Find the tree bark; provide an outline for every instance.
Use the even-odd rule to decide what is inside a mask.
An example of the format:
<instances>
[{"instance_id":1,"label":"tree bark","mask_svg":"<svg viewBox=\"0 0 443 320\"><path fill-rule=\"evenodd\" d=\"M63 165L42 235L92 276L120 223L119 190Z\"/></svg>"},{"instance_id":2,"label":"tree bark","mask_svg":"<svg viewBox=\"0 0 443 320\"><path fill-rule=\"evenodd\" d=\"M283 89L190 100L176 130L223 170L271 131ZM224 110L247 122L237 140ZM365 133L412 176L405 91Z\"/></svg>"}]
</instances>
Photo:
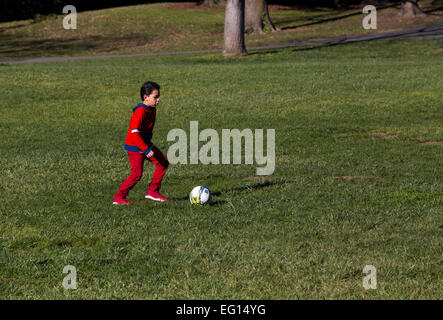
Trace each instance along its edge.
<instances>
[{"instance_id":1,"label":"tree bark","mask_svg":"<svg viewBox=\"0 0 443 320\"><path fill-rule=\"evenodd\" d=\"M244 37L244 22L245 4L245 0L228 0L226 5L225 14L224 39L224 45L223 56L230 56L243 55L247 54Z\"/></svg>"},{"instance_id":2,"label":"tree bark","mask_svg":"<svg viewBox=\"0 0 443 320\"><path fill-rule=\"evenodd\" d=\"M264 10L263 5L264 1L260 0L246 0L245 5L245 31L248 32L263 34L264 32L263 27L262 14Z\"/></svg>"},{"instance_id":3,"label":"tree bark","mask_svg":"<svg viewBox=\"0 0 443 320\"><path fill-rule=\"evenodd\" d=\"M267 4L266 0L246 0L245 13L245 29L247 32L258 33L262 34L264 32L263 28L264 26L263 19L267 23L270 29L274 32L280 30L275 27L270 18Z\"/></svg>"},{"instance_id":4,"label":"tree bark","mask_svg":"<svg viewBox=\"0 0 443 320\"><path fill-rule=\"evenodd\" d=\"M282 30L280 29L273 24L270 18L268 7L266 0L263 0L264 11L265 15L264 16L265 20L269 27L273 32L280 31Z\"/></svg>"},{"instance_id":5,"label":"tree bark","mask_svg":"<svg viewBox=\"0 0 443 320\"><path fill-rule=\"evenodd\" d=\"M403 0L402 2L400 11L398 15L406 17L414 17L425 16L426 14L422 11L418 5L418 0Z\"/></svg>"}]
</instances>

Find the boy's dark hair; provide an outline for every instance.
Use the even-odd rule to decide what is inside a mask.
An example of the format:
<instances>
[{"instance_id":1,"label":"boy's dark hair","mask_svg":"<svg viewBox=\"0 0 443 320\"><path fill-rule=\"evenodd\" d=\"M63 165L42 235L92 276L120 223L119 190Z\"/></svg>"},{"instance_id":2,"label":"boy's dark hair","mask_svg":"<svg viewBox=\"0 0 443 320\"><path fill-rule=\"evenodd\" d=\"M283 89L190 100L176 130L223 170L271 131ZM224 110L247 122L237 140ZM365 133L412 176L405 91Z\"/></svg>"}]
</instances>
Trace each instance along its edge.
<instances>
[{"instance_id":1,"label":"boy's dark hair","mask_svg":"<svg viewBox=\"0 0 443 320\"><path fill-rule=\"evenodd\" d=\"M151 81L146 81L142 86L140 90L141 100L143 101L144 99L144 97L145 93L148 97L152 92L154 90L160 90L160 85L156 83Z\"/></svg>"}]
</instances>

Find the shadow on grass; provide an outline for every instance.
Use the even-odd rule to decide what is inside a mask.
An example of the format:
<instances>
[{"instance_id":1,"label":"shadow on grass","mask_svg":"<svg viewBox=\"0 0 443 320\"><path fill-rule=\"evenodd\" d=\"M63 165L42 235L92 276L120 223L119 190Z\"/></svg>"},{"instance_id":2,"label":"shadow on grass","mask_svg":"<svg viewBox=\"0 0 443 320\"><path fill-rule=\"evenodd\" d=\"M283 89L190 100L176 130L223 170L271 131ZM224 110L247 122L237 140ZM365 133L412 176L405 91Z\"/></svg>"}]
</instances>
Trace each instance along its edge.
<instances>
[{"instance_id":1,"label":"shadow on grass","mask_svg":"<svg viewBox=\"0 0 443 320\"><path fill-rule=\"evenodd\" d=\"M285 30L291 30L303 27L321 24L329 22L341 20L350 17L358 15L362 15L362 9L360 9L356 12L355 12L339 16L319 20L295 26L287 27L283 27L280 29ZM377 7L377 11L378 11L389 8L396 7L400 4L398 3L394 3L396 4L393 4L381 7ZM313 20L317 18L319 16L315 16L304 20ZM334 15L336 14L332 14L330 15ZM321 16L324 17L324 15ZM345 12L347 11L342 11Z\"/></svg>"},{"instance_id":2,"label":"shadow on grass","mask_svg":"<svg viewBox=\"0 0 443 320\"><path fill-rule=\"evenodd\" d=\"M31 25L27 23L22 23L20 24L15 25L6 27L0 27L0 32L3 32L7 30L11 30L26 26Z\"/></svg>"},{"instance_id":3,"label":"shadow on grass","mask_svg":"<svg viewBox=\"0 0 443 320\"><path fill-rule=\"evenodd\" d=\"M443 10L443 6L439 6L441 7L432 8L432 9L423 10L426 14L433 15L437 15L432 13L434 12Z\"/></svg>"},{"instance_id":4,"label":"shadow on grass","mask_svg":"<svg viewBox=\"0 0 443 320\"><path fill-rule=\"evenodd\" d=\"M220 199L213 201L212 200L207 204L210 206L215 206L226 205L228 202L227 201L222 199Z\"/></svg>"},{"instance_id":5,"label":"shadow on grass","mask_svg":"<svg viewBox=\"0 0 443 320\"><path fill-rule=\"evenodd\" d=\"M403 30L379 33L371 33L355 36L347 36L328 39L312 40L299 42L289 46L287 45L270 45L266 51L257 47L250 49L253 50L260 50L256 52L250 52L249 55L260 55L280 53L279 48L285 48L296 47L292 51L296 52L303 51L307 51L340 45L346 45L361 42L365 42L377 40L417 39L443 39L443 23L435 24Z\"/></svg>"},{"instance_id":6,"label":"shadow on grass","mask_svg":"<svg viewBox=\"0 0 443 320\"><path fill-rule=\"evenodd\" d=\"M147 44L153 40L136 35L128 35L115 37L105 36L92 36L85 38L50 39L33 40L31 39L21 39L11 35L0 34L0 56L11 58L30 57L41 57L43 54L47 56L75 55L89 50L102 53L112 53L115 49L115 45L124 42L140 43Z\"/></svg>"},{"instance_id":7,"label":"shadow on grass","mask_svg":"<svg viewBox=\"0 0 443 320\"><path fill-rule=\"evenodd\" d=\"M239 186L237 187L227 189L223 189L218 191L212 192L211 197L212 197L216 196L217 197L229 192L240 192L248 190L257 190L270 187L277 185L284 185L282 184L289 182L287 181L274 182L272 181L264 181L264 182L252 185ZM208 203L210 206L214 206L223 205L227 203L227 201L223 199L214 199L216 200L212 200ZM184 197L176 198L170 198L170 200L180 201L185 200L189 200L188 196Z\"/></svg>"},{"instance_id":8,"label":"shadow on grass","mask_svg":"<svg viewBox=\"0 0 443 320\"><path fill-rule=\"evenodd\" d=\"M298 22L308 24L321 21L324 20L337 17L337 15L342 14L348 10L344 10L340 11L337 9L333 10L335 11L329 13L315 14L307 16L301 16L296 18L292 18L288 17L279 19L277 18L275 19L275 23L279 25L284 24L289 24ZM296 28L295 26L290 26L286 27L281 27L281 30L286 30Z\"/></svg>"}]
</instances>

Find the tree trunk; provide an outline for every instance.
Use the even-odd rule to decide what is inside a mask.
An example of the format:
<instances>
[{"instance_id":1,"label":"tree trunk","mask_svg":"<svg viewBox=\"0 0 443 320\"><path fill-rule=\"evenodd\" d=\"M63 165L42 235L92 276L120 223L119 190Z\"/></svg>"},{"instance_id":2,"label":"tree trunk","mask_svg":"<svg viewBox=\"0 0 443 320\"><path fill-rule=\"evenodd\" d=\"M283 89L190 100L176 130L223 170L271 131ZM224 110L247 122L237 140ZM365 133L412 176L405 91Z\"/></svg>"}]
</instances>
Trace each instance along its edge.
<instances>
[{"instance_id":1,"label":"tree trunk","mask_svg":"<svg viewBox=\"0 0 443 320\"><path fill-rule=\"evenodd\" d=\"M265 17L264 15L265 20L269 27L273 32L280 31L282 30L277 27L275 27L270 18L268 7L266 0L263 0L263 4L265 13Z\"/></svg>"},{"instance_id":2,"label":"tree trunk","mask_svg":"<svg viewBox=\"0 0 443 320\"><path fill-rule=\"evenodd\" d=\"M244 37L244 20L245 0L228 0L225 11L224 41L224 45L223 56L230 56L243 55L247 54Z\"/></svg>"},{"instance_id":3,"label":"tree trunk","mask_svg":"<svg viewBox=\"0 0 443 320\"><path fill-rule=\"evenodd\" d=\"M245 7L245 31L247 32L258 33L263 34L264 32L263 27L262 14L264 10L263 5L264 0L246 0Z\"/></svg>"},{"instance_id":4,"label":"tree trunk","mask_svg":"<svg viewBox=\"0 0 443 320\"><path fill-rule=\"evenodd\" d=\"M270 18L267 4L266 0L246 0L245 13L245 31L255 33L260 33L260 34L264 33L263 27L264 27L263 23L263 19L268 25L270 29L274 32L280 30L275 27Z\"/></svg>"},{"instance_id":5,"label":"tree trunk","mask_svg":"<svg viewBox=\"0 0 443 320\"><path fill-rule=\"evenodd\" d=\"M418 5L418 0L403 0L402 2L400 11L398 15L406 17L414 17L425 16L426 14L422 11Z\"/></svg>"}]
</instances>

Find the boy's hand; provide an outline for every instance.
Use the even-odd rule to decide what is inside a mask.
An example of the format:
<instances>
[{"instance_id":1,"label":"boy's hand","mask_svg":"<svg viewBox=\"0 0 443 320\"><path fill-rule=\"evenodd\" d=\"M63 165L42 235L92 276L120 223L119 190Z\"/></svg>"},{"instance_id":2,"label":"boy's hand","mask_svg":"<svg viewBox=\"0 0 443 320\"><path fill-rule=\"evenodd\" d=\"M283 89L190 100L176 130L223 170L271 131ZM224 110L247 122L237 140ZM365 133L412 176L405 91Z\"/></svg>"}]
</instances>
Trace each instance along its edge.
<instances>
[{"instance_id":1,"label":"boy's hand","mask_svg":"<svg viewBox=\"0 0 443 320\"><path fill-rule=\"evenodd\" d=\"M154 153L152 150L145 156L148 158L152 157Z\"/></svg>"}]
</instances>

